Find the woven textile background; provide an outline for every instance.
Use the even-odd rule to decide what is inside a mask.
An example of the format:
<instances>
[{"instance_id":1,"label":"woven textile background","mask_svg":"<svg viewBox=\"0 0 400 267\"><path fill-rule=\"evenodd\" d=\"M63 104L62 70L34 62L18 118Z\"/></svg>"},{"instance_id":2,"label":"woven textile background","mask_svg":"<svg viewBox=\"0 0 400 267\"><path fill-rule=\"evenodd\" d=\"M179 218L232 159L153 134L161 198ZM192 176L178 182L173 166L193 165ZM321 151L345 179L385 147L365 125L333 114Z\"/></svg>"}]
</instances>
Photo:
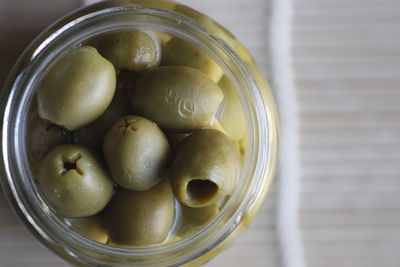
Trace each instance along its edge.
<instances>
[{"instance_id":1,"label":"woven textile background","mask_svg":"<svg viewBox=\"0 0 400 267\"><path fill-rule=\"evenodd\" d=\"M306 267L398 267L400 263L400 162L400 0L274 0L291 4L291 14L286 16L283 24L273 24L275 33L281 31L283 36L290 36L291 44L281 44L288 47L287 55L291 56L287 67L288 73L293 74L294 98L298 111L290 115L299 122L295 132L298 137L298 145L292 149L299 152L298 161L299 170L295 177L279 177L265 205L254 223L239 241L205 266L299 267L302 261ZM252 52L262 69L272 82L286 78L282 64L274 61L280 57L270 56L271 44L271 29L272 0L250 0L244 1L230 0L181 0L181 2L210 15L233 32ZM50 22L83 3L77 0L73 1L52 0L20 1L2 0L0 4L0 80L1 84L16 57L35 35ZM28 233L11 212L0 196L0 266L68 266L43 247ZM280 239L284 236L285 227L277 227L277 214L281 211L282 201L296 201L295 216L299 221L294 225L300 234L301 259L294 261L286 260L294 248ZM287 188L282 188L282 180L299 179L299 185L291 196L279 197L282 192L292 192ZM285 88L273 87L277 94L281 113L293 111L281 108L291 102L283 97ZM294 163L281 158L281 173L292 168ZM280 66L279 78L274 71L276 64ZM282 144L292 140L282 139Z\"/></svg>"}]
</instances>

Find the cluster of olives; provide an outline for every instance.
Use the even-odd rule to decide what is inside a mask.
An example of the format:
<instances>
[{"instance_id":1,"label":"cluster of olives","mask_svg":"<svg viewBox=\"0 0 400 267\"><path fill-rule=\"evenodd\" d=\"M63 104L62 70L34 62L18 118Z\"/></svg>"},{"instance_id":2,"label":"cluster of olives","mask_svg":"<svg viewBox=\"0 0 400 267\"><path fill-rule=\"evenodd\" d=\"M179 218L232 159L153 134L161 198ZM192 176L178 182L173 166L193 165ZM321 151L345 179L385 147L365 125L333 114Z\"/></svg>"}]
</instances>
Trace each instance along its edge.
<instances>
[{"instance_id":1,"label":"cluster of olives","mask_svg":"<svg viewBox=\"0 0 400 267\"><path fill-rule=\"evenodd\" d=\"M244 139L244 119L240 109L240 103L233 87L218 65L204 52L188 42L165 34L131 30L111 33L98 37L68 51L49 71L39 87L36 102L32 104L28 128L28 146L32 172L44 197L53 209L75 230L98 242L130 247L158 244L174 237L181 237L194 231L208 222L218 213L221 206L233 191L241 170L240 147Z\"/></svg>"}]
</instances>

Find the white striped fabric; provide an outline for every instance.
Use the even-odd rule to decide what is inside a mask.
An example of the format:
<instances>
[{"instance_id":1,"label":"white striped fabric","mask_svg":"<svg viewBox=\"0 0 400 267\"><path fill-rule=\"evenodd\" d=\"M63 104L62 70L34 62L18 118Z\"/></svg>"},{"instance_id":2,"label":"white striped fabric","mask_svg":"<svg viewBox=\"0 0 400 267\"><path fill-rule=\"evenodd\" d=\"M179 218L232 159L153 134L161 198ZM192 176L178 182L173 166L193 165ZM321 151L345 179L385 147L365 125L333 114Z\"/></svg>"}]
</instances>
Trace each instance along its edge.
<instances>
[{"instance_id":1,"label":"white striped fabric","mask_svg":"<svg viewBox=\"0 0 400 267\"><path fill-rule=\"evenodd\" d=\"M301 138L300 143L302 174L301 172L300 211L306 262L308 267L376 267L400 267L400 254L398 250L400 243L400 57L400 0L297 0L295 6L296 10L293 27L293 56L300 107Z\"/></svg>"}]
</instances>

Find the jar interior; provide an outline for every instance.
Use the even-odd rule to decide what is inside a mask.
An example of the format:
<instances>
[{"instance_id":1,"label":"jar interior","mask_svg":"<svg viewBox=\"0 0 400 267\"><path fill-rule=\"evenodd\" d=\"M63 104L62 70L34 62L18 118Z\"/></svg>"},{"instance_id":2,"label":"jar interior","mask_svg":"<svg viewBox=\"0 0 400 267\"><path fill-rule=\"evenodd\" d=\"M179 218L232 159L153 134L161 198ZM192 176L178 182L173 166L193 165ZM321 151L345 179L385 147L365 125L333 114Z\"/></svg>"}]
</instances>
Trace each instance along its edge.
<instances>
[{"instance_id":1,"label":"jar interior","mask_svg":"<svg viewBox=\"0 0 400 267\"><path fill-rule=\"evenodd\" d=\"M161 53L161 59L160 66L183 65L187 59L180 60L182 51L189 50L189 61L196 62L203 60L207 62L197 67L211 77L220 87L224 95L223 100L214 116L212 127L225 133L234 143L240 153L243 162L246 149L246 128L242 104L237 93L240 89L234 87L233 83L216 62L205 52L189 41L164 32L148 32L160 41L160 47L158 53ZM49 152L58 145L69 144L85 145L102 154L101 142L96 142L91 135L94 131L99 132L107 130L115 121L108 123L105 129L98 120L76 131L71 131L40 117L37 109L37 92L29 105L29 117L27 127L26 141L31 171L36 182L40 163ZM176 200L175 207L175 220L166 240L161 243L170 243L189 236L207 225L223 208L227 201L222 200L216 205L191 211L189 207L182 207L183 204ZM104 211L93 216L82 218L70 218L56 215L67 224L72 231L76 231L84 237L88 237L97 242L113 245L106 237L106 232L104 226ZM121 117L126 113L120 110L120 106L129 106L129 97L124 93L134 89L135 81L142 73L122 69L117 71L117 89L124 94L116 107L112 105L105 111L117 114ZM204 200L216 193L217 187L214 183L204 180L193 180L188 184L187 191L195 199ZM133 28L129 30L109 32L82 41L78 46L92 46L101 51L101 39L114 34L129 34L130 30L138 30ZM179 139L179 135L189 136L190 133L183 134L165 131L166 136L170 139L173 146L178 146L183 140ZM67 162L66 171L74 168L74 164ZM51 205L47 202L51 210L56 214ZM39 82L37 89L43 85ZM196 218L197 222L189 216Z\"/></svg>"},{"instance_id":2,"label":"jar interior","mask_svg":"<svg viewBox=\"0 0 400 267\"><path fill-rule=\"evenodd\" d=\"M55 244L67 244L67 250L73 257L92 262L104 262L105 258L109 264L119 261L135 259L135 263L148 262L150 254L154 263L166 259L172 262L185 262L187 255L194 259L219 243L233 231L240 222L245 208L256 197L257 185L263 177L259 177L265 167L265 162L256 166L260 159L257 145L260 135L265 138L267 132L260 131L259 118L256 110L262 110L263 103L258 99L255 85L242 62L230 46L217 37L208 33L200 25L186 17L150 8L126 7L100 11L86 15L78 21L73 21L54 33L33 52L30 65L26 69L16 87L26 88L16 93L13 99L19 100L15 114L10 116L15 136L12 149L20 155L17 159L15 165L19 171L19 178L12 181L15 193L25 210L25 214L31 221L32 226L46 239ZM79 234L79 229L86 228L77 222L75 227L72 219L59 217L43 197L35 181L40 160L51 149L43 147L35 156L29 151L33 143L38 141L40 137L32 135L36 126L50 134L51 144L56 144L74 142L75 134L41 120L39 126L35 102L37 91L46 75L57 62L75 47L90 44L99 37L119 31L127 31L133 29L150 32L160 40L161 45L160 50L162 54L169 42L175 40L185 46L192 46L212 59L212 63L216 66L210 75L223 91L225 97L215 116L215 128L224 130L240 151L243 166L240 178L232 195L220 201L218 207L202 212L209 214L211 218L197 229L189 229L182 214L191 214L176 201L175 219L166 242L148 247L134 248L123 248L100 243L107 243L102 233L94 233L95 237ZM182 256L182 247L193 246L186 256ZM173 133L168 133L170 140L179 140L180 136ZM124 86L124 72L120 71L120 87ZM196 181L190 186L195 193ZM212 184L209 191L213 191ZM200 197L208 197L200 194Z\"/></svg>"}]
</instances>

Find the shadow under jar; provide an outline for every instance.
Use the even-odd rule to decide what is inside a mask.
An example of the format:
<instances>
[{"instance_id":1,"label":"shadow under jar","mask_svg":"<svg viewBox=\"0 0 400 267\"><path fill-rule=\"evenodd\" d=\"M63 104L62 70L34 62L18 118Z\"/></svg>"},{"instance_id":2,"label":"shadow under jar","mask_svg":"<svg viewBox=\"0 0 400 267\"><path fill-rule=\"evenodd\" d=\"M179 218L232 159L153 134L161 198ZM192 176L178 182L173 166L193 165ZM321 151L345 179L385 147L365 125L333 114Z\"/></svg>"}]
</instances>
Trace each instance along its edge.
<instances>
[{"instance_id":1,"label":"shadow under jar","mask_svg":"<svg viewBox=\"0 0 400 267\"><path fill-rule=\"evenodd\" d=\"M275 104L270 90L260 71L245 47L238 42L233 35L211 19L185 6L168 1L124 0L112 0L81 8L61 19L42 32L23 53L11 72L1 93L0 106L3 115L1 153L1 184L6 197L16 212L38 240L68 262L75 264L122 266L133 264L137 266L159 266L198 265L210 259L233 242L251 223L259 210L273 179L277 157L278 135L278 125ZM96 240L96 233L86 236L74 230L73 219L61 217L44 196L37 182L38 168L41 159L33 158L30 152L31 140L29 123L34 112L38 89L53 65L76 47L93 43L96 39L111 33L132 30L149 32L159 40L160 65L188 65L185 58L181 59L175 57L181 51L198 55L203 53L213 61L198 63L190 67L199 69L220 87L224 97L212 118L208 128L216 129L229 137L240 155L240 173L228 196L211 205L194 210L175 199L174 218L166 239L162 243L132 247L120 246L107 241L106 233L101 232ZM181 142L191 134L189 129L177 130L163 130L171 148L172 159ZM52 134L59 136L49 138L55 145L80 142L78 132L51 128ZM215 184L194 180L188 184L188 192L202 196L197 187L204 185L212 191L206 193L207 200L216 190ZM124 82L124 70L117 71L120 82L116 87L135 87L131 81ZM95 147L101 138L82 142L86 145ZM127 110L121 111L123 115L137 115L136 111ZM195 52L185 48L194 46ZM191 229L197 225L201 225L195 230ZM99 218L105 215L97 214Z\"/></svg>"}]
</instances>

